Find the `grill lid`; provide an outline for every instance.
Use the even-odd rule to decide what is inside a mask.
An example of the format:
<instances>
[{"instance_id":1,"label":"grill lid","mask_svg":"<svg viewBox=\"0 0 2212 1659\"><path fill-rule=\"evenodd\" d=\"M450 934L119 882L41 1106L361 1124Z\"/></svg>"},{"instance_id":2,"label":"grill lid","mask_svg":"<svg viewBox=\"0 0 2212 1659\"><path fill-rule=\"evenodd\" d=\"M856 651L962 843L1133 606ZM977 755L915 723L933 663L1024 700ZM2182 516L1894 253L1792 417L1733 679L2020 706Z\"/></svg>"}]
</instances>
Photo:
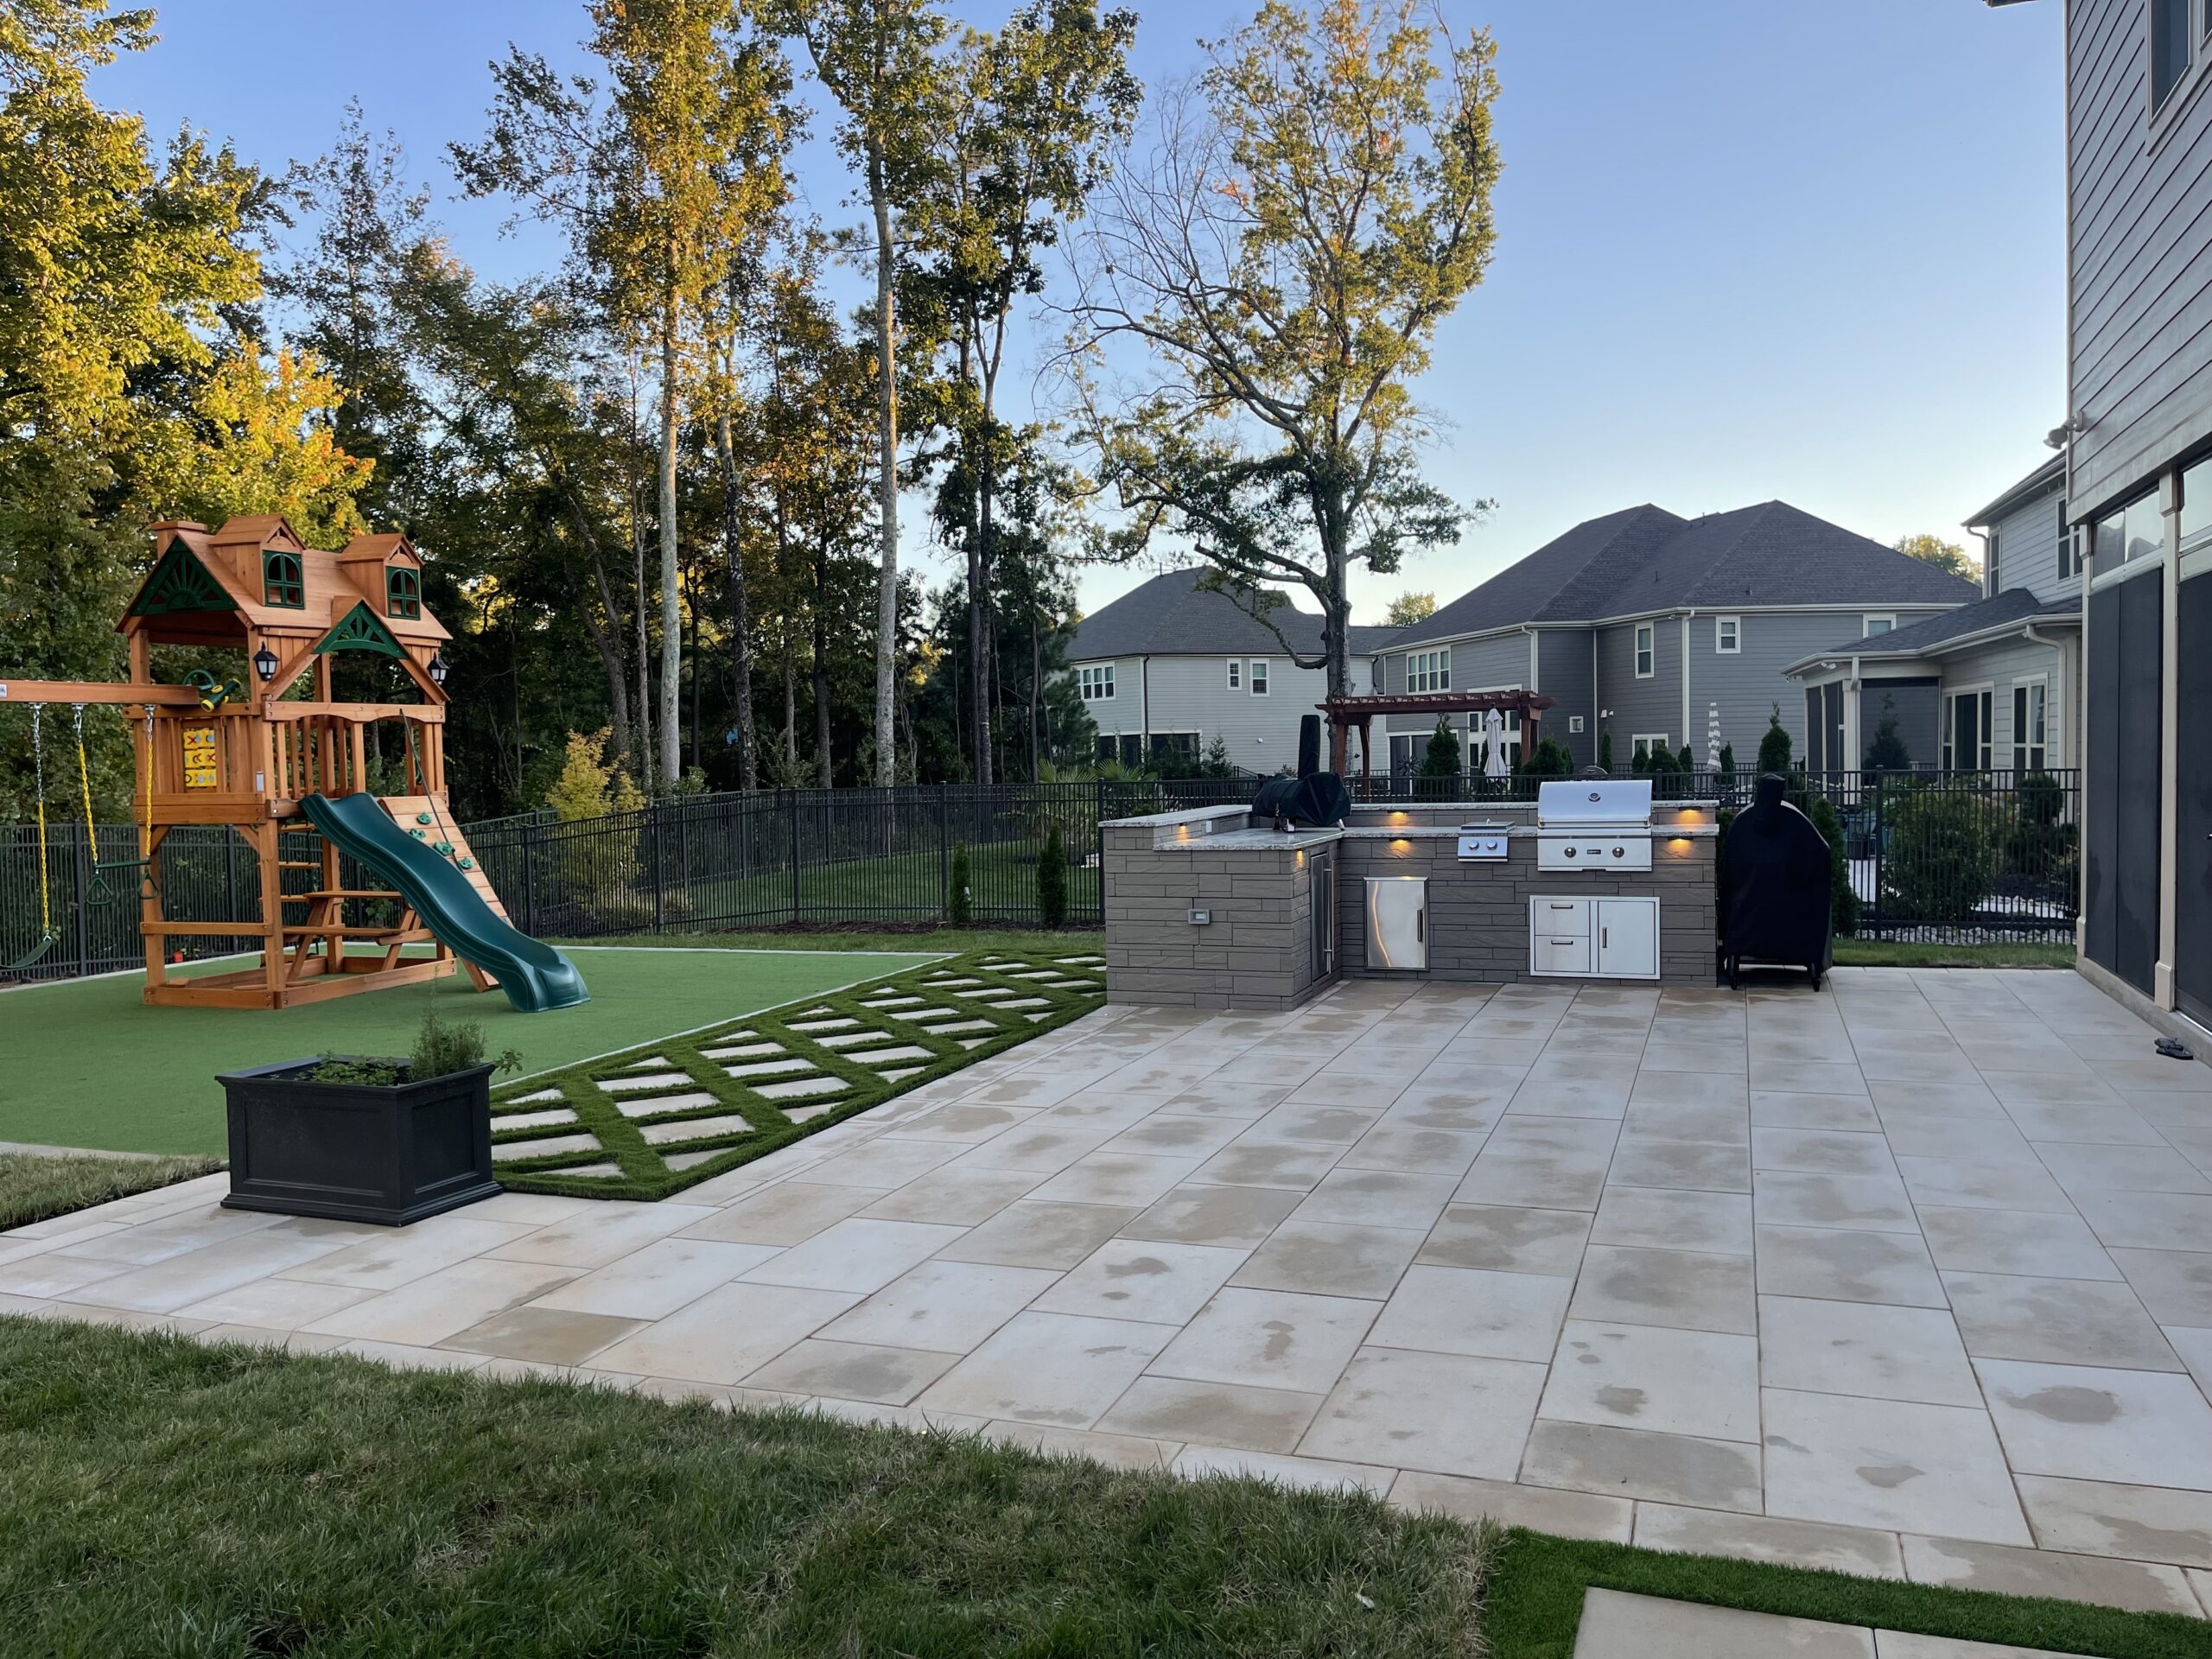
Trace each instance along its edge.
<instances>
[{"instance_id":1,"label":"grill lid","mask_svg":"<svg viewBox=\"0 0 2212 1659\"><path fill-rule=\"evenodd\" d=\"M1539 824L1545 828L1574 830L1597 825L1617 826L1631 824L1649 828L1652 806L1653 785L1647 779L1575 779L1546 781L1540 785L1538 805Z\"/></svg>"}]
</instances>

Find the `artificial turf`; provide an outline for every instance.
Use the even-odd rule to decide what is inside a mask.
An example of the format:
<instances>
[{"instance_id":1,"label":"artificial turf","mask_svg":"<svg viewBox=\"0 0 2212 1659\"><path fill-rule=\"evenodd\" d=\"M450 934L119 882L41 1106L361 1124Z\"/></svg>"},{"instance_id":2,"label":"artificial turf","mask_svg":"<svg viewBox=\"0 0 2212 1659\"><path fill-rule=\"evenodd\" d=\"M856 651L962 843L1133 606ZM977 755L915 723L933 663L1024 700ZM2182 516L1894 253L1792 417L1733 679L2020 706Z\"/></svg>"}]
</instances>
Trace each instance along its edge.
<instances>
[{"instance_id":1,"label":"artificial turf","mask_svg":"<svg viewBox=\"0 0 2212 1659\"><path fill-rule=\"evenodd\" d=\"M516 1190L642 1200L665 1198L1065 1024L1102 1004L1106 990L1102 957L1049 949L1020 953L982 950L717 1025L500 1088L493 1104L498 1179ZM548 1148L545 1156L526 1155L533 1141Z\"/></svg>"},{"instance_id":2,"label":"artificial turf","mask_svg":"<svg viewBox=\"0 0 2212 1659\"><path fill-rule=\"evenodd\" d=\"M574 1065L587 1058L938 959L927 948L866 958L848 951L728 951L665 949L581 949L575 957L592 994L588 1003L547 1014L518 1014L498 992L474 994L463 975L274 1011L146 1007L136 974L39 984L0 994L0 1140L118 1151L221 1154L226 1144L223 1097L216 1074L239 1067L324 1053L406 1054L427 1005L482 1023L489 1052L516 1048L532 1073Z\"/></svg>"}]
</instances>

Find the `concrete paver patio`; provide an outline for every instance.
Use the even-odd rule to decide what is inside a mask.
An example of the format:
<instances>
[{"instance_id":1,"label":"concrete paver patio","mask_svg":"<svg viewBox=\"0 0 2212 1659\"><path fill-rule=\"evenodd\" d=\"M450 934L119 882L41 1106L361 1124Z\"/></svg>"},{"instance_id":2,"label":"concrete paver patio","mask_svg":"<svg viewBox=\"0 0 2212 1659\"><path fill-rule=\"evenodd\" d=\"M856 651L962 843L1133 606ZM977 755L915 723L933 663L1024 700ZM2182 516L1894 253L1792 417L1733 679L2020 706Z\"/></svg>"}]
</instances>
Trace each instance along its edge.
<instances>
[{"instance_id":1,"label":"concrete paver patio","mask_svg":"<svg viewBox=\"0 0 2212 1659\"><path fill-rule=\"evenodd\" d=\"M1125 1464L1251 1472L1573 1534L2201 1615L2212 1594L2212 1068L2155 1058L2150 1028L2064 972L1838 970L1829 993L1350 982L1294 1014L1256 1016L1111 1007L658 1205L505 1195L399 1232L221 1211L219 1176L0 1236L0 1311L124 1323L488 1372L551 1369L671 1395L812 1403L840 1416L982 1431Z\"/></svg>"}]
</instances>

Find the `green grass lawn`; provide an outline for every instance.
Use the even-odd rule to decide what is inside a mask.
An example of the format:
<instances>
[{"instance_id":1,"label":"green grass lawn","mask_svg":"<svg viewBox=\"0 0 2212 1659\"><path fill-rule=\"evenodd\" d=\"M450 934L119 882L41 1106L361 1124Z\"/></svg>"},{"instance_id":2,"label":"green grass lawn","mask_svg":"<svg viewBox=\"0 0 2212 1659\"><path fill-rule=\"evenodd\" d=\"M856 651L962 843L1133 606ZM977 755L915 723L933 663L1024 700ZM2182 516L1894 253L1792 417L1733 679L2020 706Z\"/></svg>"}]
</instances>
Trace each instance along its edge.
<instances>
[{"instance_id":1,"label":"green grass lawn","mask_svg":"<svg viewBox=\"0 0 2212 1659\"><path fill-rule=\"evenodd\" d=\"M1218 1656L1349 1659L1569 1659L1586 1585L2117 1659L2176 1659L2208 1651L2204 1623L1487 1529L1394 1510L1376 1498L1109 1470L964 1437L862 1427L790 1411L734 1413L556 1382L486 1380L0 1317L0 1625L10 1653L456 1658L622 1654L631 1659L1178 1659Z\"/></svg>"},{"instance_id":2,"label":"green grass lawn","mask_svg":"<svg viewBox=\"0 0 2212 1659\"><path fill-rule=\"evenodd\" d=\"M2022 942L1963 944L1943 944L1838 938L1834 944L1834 963L1839 966L2004 968L2073 968L2076 954L2073 945Z\"/></svg>"},{"instance_id":3,"label":"green grass lawn","mask_svg":"<svg viewBox=\"0 0 2212 1659\"><path fill-rule=\"evenodd\" d=\"M1103 953L1105 936L1102 931L1021 929L982 927L953 929L920 923L906 928L849 925L814 924L774 929L609 936L577 942L584 945L683 946L734 950L939 950L956 953L987 950L1014 952ZM552 940L568 948L569 940Z\"/></svg>"},{"instance_id":4,"label":"green grass lawn","mask_svg":"<svg viewBox=\"0 0 2212 1659\"><path fill-rule=\"evenodd\" d=\"M132 1159L0 1154L0 1232L207 1173L221 1166L215 1160L206 1158Z\"/></svg>"},{"instance_id":5,"label":"green grass lawn","mask_svg":"<svg viewBox=\"0 0 2212 1659\"><path fill-rule=\"evenodd\" d=\"M867 957L843 951L578 949L575 957L593 998L577 1007L531 1015L516 1013L499 993L473 994L464 976L275 1011L146 1007L137 974L42 984L0 994L0 1141L148 1153L221 1154L226 1143L222 1093L215 1074L237 1067L327 1052L406 1054L425 1006L482 1023L489 1052L517 1048L531 1073L564 1067L664 1034L687 1031L932 961L938 953L926 946Z\"/></svg>"}]
</instances>

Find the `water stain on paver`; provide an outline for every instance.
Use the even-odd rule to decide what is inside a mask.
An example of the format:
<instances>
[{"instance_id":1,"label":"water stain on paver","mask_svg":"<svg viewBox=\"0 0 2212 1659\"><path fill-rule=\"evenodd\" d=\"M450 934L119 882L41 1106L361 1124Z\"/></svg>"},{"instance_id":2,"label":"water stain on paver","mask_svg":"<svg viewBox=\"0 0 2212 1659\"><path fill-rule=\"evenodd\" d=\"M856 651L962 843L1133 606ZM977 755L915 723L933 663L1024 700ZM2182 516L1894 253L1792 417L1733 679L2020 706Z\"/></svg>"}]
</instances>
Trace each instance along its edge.
<instances>
[{"instance_id":1,"label":"water stain on paver","mask_svg":"<svg viewBox=\"0 0 2212 1659\"><path fill-rule=\"evenodd\" d=\"M1123 1353L1127 1351L1125 1344L1116 1344L1086 1348L1083 1351L1087 1357L1100 1357Z\"/></svg>"},{"instance_id":2,"label":"water stain on paver","mask_svg":"<svg viewBox=\"0 0 2212 1659\"><path fill-rule=\"evenodd\" d=\"M1926 1471L1909 1464L1883 1465L1859 1465L1854 1472L1869 1484L1885 1490L1893 1490L1924 1475Z\"/></svg>"},{"instance_id":3,"label":"water stain on paver","mask_svg":"<svg viewBox=\"0 0 2212 1659\"><path fill-rule=\"evenodd\" d=\"M1637 1388L1611 1385L1599 1389L1596 1395L1596 1403L1605 1409L1629 1416L1639 1415L1647 1398L1645 1391Z\"/></svg>"},{"instance_id":4,"label":"water stain on paver","mask_svg":"<svg viewBox=\"0 0 2212 1659\"><path fill-rule=\"evenodd\" d=\"M2164 1561L2200 1560L2212 1551L2212 1532L2198 1529L2168 1529L2154 1527L2126 1516L2092 1512L2086 1517L2107 1530L2113 1554L2133 1559Z\"/></svg>"},{"instance_id":5,"label":"water stain on paver","mask_svg":"<svg viewBox=\"0 0 2212 1659\"><path fill-rule=\"evenodd\" d=\"M2006 1402L2056 1421L2072 1424L2097 1424L2113 1421L2120 1415L2121 1409L2116 1396L2109 1391L2075 1386L2054 1386L2021 1395L2003 1395Z\"/></svg>"},{"instance_id":6,"label":"water stain on paver","mask_svg":"<svg viewBox=\"0 0 2212 1659\"><path fill-rule=\"evenodd\" d=\"M1778 1434L1769 1434L1765 1440L1765 1444L1771 1447L1802 1453L1809 1453L1809 1447Z\"/></svg>"},{"instance_id":7,"label":"water stain on paver","mask_svg":"<svg viewBox=\"0 0 2212 1659\"><path fill-rule=\"evenodd\" d=\"M1172 1270L1168 1263L1160 1258L1140 1256L1124 1262L1107 1264L1104 1270L1109 1279L1135 1275L1160 1275L1169 1274Z\"/></svg>"},{"instance_id":8,"label":"water stain on paver","mask_svg":"<svg viewBox=\"0 0 2212 1659\"><path fill-rule=\"evenodd\" d=\"M1268 1362L1280 1361L1288 1353L1296 1332L1296 1325L1283 1320L1268 1320L1261 1327L1268 1333L1262 1351L1262 1357Z\"/></svg>"}]
</instances>

